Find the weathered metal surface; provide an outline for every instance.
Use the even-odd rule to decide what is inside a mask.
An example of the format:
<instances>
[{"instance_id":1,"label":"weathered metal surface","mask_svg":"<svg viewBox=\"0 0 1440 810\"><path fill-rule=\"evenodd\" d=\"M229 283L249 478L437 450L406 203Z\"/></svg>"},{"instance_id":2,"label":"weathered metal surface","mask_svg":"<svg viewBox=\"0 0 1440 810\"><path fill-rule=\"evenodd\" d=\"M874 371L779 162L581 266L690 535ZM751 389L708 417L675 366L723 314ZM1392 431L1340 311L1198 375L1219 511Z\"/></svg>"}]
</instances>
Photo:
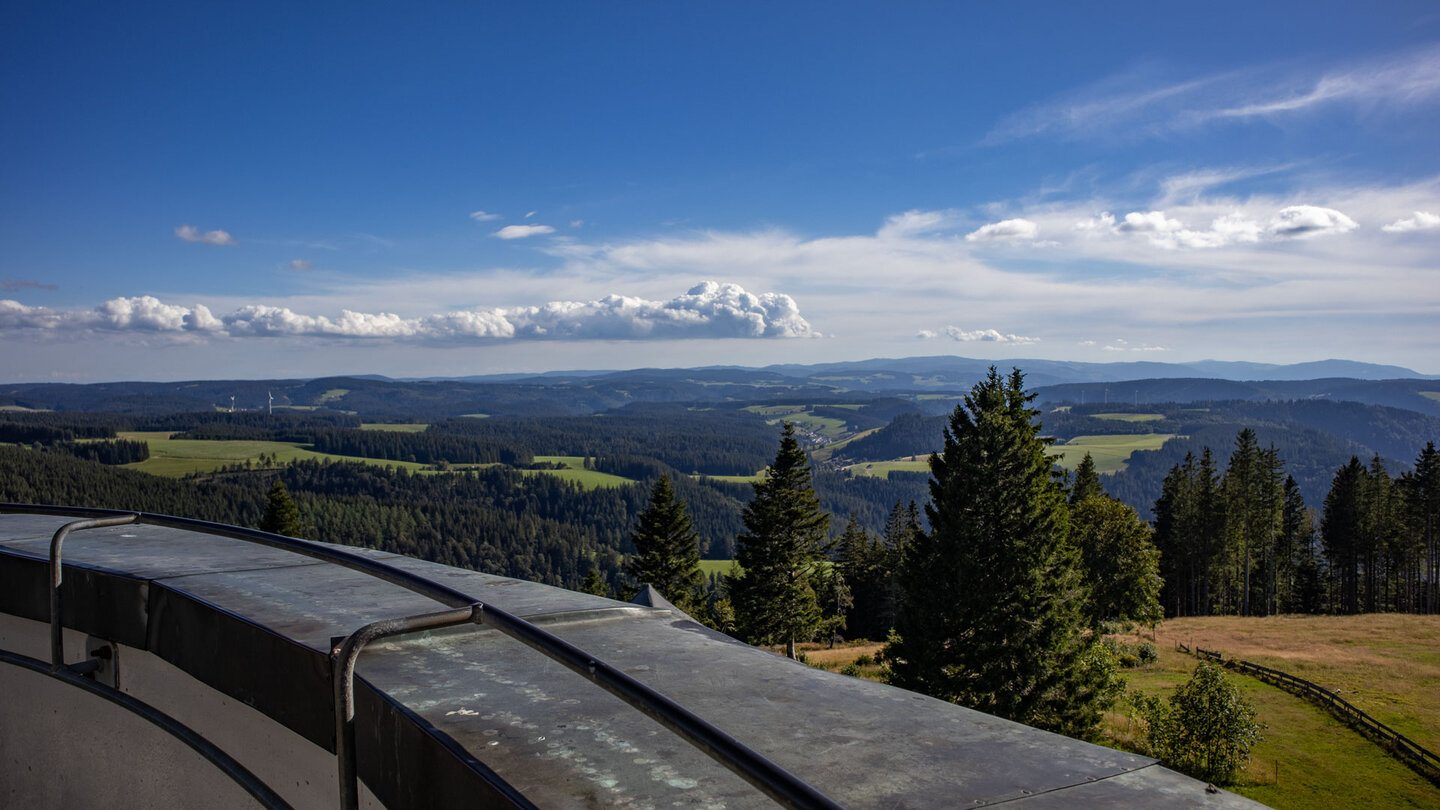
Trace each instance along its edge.
<instances>
[{"instance_id":1,"label":"weathered metal surface","mask_svg":"<svg viewBox=\"0 0 1440 810\"><path fill-rule=\"evenodd\" d=\"M374 552L360 552L532 621L659 691L826 792L846 807L955 807L1010 802L1039 806L1254 806L1244 800L1159 768L1150 760L1048 734L890 687L815 670L723 637L664 607L624 606L611 600ZM659 725L571 671L491 629L465 629L373 644L359 662L357 741L360 774L377 794L400 805L444 804L438 791L463 791L481 772L468 759L490 770L540 806L771 806L759 792ZM439 610L437 601L360 572L293 554L174 528L122 536L124 526L111 537L66 541L66 585L88 573L102 581L149 583L146 648L223 691L237 696L327 748L334 744L327 654L334 639L370 622ZM11 604L4 591L30 592L32 542L49 536L65 517L4 515L0 521L0 604Z\"/></svg>"}]
</instances>

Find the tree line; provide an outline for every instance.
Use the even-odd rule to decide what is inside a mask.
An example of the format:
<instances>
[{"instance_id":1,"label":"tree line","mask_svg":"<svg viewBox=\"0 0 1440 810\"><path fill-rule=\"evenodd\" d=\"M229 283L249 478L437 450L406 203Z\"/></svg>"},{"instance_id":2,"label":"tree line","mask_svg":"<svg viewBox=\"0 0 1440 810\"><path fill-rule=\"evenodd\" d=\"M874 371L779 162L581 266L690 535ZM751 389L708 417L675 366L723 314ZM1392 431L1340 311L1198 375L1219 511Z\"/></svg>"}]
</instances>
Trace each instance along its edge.
<instances>
[{"instance_id":1,"label":"tree line","mask_svg":"<svg viewBox=\"0 0 1440 810\"><path fill-rule=\"evenodd\" d=\"M1171 467L1155 505L1154 539L1162 554L1163 604L1168 615L1270 615L1281 613L1436 612L1440 607L1440 553L1436 536L1440 513L1440 463L1432 441L1420 453L1413 470L1392 478L1378 454L1366 466L1355 456L1333 473L1321 510L1310 509L1275 445L1260 448L1255 431L1246 428L1236 435L1233 449L1223 472L1208 446Z\"/></svg>"}]
</instances>

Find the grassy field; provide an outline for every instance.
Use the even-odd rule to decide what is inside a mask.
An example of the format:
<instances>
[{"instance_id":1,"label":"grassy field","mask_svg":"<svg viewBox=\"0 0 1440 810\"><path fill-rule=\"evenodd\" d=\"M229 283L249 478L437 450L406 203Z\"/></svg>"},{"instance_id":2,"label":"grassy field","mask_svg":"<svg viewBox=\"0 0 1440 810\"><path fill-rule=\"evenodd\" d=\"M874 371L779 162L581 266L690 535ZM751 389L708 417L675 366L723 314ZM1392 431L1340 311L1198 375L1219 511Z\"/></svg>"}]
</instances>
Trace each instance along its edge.
<instances>
[{"instance_id":1,"label":"grassy field","mask_svg":"<svg viewBox=\"0 0 1440 810\"><path fill-rule=\"evenodd\" d=\"M1059 464L1068 470L1073 470L1082 460L1086 452L1090 453L1099 473L1113 472L1124 469L1131 453L1137 450L1158 450L1168 439L1175 438L1174 434L1139 434L1134 435L1103 435L1077 436L1065 443L1052 445L1047 451L1053 455L1064 454Z\"/></svg>"},{"instance_id":2,"label":"grassy field","mask_svg":"<svg viewBox=\"0 0 1440 810\"><path fill-rule=\"evenodd\" d=\"M1428 750L1440 753L1440 616L1393 614L1370 614L1358 616L1287 616L1260 618L1216 617L1177 619L1166 622L1159 630L1162 646L1172 646L1177 642L1219 651L1229 657L1240 658L1277 669L1326 687Z\"/></svg>"},{"instance_id":3,"label":"grassy field","mask_svg":"<svg viewBox=\"0 0 1440 810\"><path fill-rule=\"evenodd\" d=\"M701 571L707 579L713 574L728 574L731 569L733 561L728 559L721 560L701 560L700 565Z\"/></svg>"},{"instance_id":4,"label":"grassy field","mask_svg":"<svg viewBox=\"0 0 1440 810\"><path fill-rule=\"evenodd\" d=\"M361 428L365 430L387 431L409 433L419 433L425 431L429 425L425 424L397 423L362 423Z\"/></svg>"},{"instance_id":5,"label":"grassy field","mask_svg":"<svg viewBox=\"0 0 1440 810\"><path fill-rule=\"evenodd\" d=\"M225 466L257 461L262 455L274 457L277 463L284 464L293 460L314 459L328 459L338 461L356 461L384 466L405 467L412 470L423 470L426 465L415 463L362 458L319 453L305 449L298 443L263 441L184 440L169 439L170 434L163 432L120 432L119 438L147 441L151 456L144 461L123 466L151 474L167 477L179 477L193 473L215 471Z\"/></svg>"},{"instance_id":6,"label":"grassy field","mask_svg":"<svg viewBox=\"0 0 1440 810\"><path fill-rule=\"evenodd\" d=\"M617 487L635 483L632 479L598 471L585 469L585 458L577 456L537 456L533 457L536 462L546 462L566 465L564 469L554 470L525 470L526 475L550 475L574 482L588 490L602 487Z\"/></svg>"},{"instance_id":7,"label":"grassy field","mask_svg":"<svg viewBox=\"0 0 1440 810\"><path fill-rule=\"evenodd\" d=\"M1247 676L1229 672L1227 676L1257 709L1257 720L1266 724L1265 739L1252 749L1250 765L1229 789L1276 808L1351 807L1382 808L1424 808L1440 806L1440 790L1371 742L1307 701ZM1190 635L1190 624L1170 622L1159 629L1159 661L1151 666L1123 671L1130 689L1166 697L1193 672L1198 659L1172 649L1175 641ZM1142 731L1123 705L1107 715L1103 732L1110 743L1125 748ZM1295 627L1269 637L1288 645L1304 646L1306 634ZM1210 630L1218 641L1232 638L1222 627L1233 622L1226 617L1183 621L1201 624L1214 621L1219 626ZM1389 680L1389 676L1378 671L1371 674L1378 679ZM1359 645L1341 660L1350 665L1350 653L1366 646ZM1316 617L1316 621L1327 622L1333 617ZM1269 620L1251 619L1247 622L1264 622Z\"/></svg>"},{"instance_id":8,"label":"grassy field","mask_svg":"<svg viewBox=\"0 0 1440 810\"><path fill-rule=\"evenodd\" d=\"M1440 401L1440 391L1424 391L1418 392L1422 396L1429 399Z\"/></svg>"},{"instance_id":9,"label":"grassy field","mask_svg":"<svg viewBox=\"0 0 1440 810\"><path fill-rule=\"evenodd\" d=\"M697 479L703 478L710 480L721 481L735 483L757 483L763 479L765 472L764 470L748 475L695 475L690 477Z\"/></svg>"},{"instance_id":10,"label":"grassy field","mask_svg":"<svg viewBox=\"0 0 1440 810\"><path fill-rule=\"evenodd\" d=\"M881 462L863 462L845 467L854 475L863 475L884 478L888 478L890 472L895 471L918 472L929 472L928 456Z\"/></svg>"},{"instance_id":11,"label":"grassy field","mask_svg":"<svg viewBox=\"0 0 1440 810\"><path fill-rule=\"evenodd\" d=\"M1126 422L1137 423L1164 420L1163 414L1141 413L1097 413L1093 415L1095 418Z\"/></svg>"}]
</instances>

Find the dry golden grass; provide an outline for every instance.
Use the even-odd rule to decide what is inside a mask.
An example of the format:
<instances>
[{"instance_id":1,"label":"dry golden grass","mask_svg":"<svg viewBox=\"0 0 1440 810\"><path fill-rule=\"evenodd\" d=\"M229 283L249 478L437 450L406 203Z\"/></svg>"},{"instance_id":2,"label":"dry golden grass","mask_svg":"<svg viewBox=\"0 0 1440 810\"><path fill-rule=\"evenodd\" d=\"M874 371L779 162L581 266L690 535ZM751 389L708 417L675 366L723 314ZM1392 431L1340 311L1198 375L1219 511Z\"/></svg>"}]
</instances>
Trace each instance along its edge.
<instances>
[{"instance_id":1,"label":"dry golden grass","mask_svg":"<svg viewBox=\"0 0 1440 810\"><path fill-rule=\"evenodd\" d=\"M1177 642L1202 647L1278 669L1329 689L1430 751L1440 751L1440 617L1397 614L1368 614L1355 616L1208 617L1173 619L1158 627L1159 646L1172 646Z\"/></svg>"}]
</instances>

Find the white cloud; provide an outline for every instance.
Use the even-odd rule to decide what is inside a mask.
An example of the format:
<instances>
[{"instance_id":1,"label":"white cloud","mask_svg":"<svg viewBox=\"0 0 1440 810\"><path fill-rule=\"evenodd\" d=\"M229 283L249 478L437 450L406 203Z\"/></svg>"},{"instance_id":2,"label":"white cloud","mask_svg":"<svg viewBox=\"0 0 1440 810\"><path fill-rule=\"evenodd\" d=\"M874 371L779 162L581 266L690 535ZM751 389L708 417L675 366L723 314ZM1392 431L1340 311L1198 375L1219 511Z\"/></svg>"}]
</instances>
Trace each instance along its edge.
<instances>
[{"instance_id":1,"label":"white cloud","mask_svg":"<svg viewBox=\"0 0 1440 810\"><path fill-rule=\"evenodd\" d=\"M1187 249L1210 249L1242 244L1252 244L1267 239L1274 241L1344 233L1358 228L1357 222L1336 209L1310 205L1290 205L1276 211L1265 226L1245 212L1232 211L1213 218L1208 229L1189 229L1183 221L1162 211L1129 212L1119 221L1108 212L1075 223L1074 229L1092 236L1115 235L1142 235L1150 245L1168 250Z\"/></svg>"},{"instance_id":2,"label":"white cloud","mask_svg":"<svg viewBox=\"0 0 1440 810\"><path fill-rule=\"evenodd\" d=\"M1440 229L1440 216L1424 211L1415 211L1413 217L1401 219L1382 227L1382 231L1389 233L1402 233Z\"/></svg>"},{"instance_id":3,"label":"white cloud","mask_svg":"<svg viewBox=\"0 0 1440 810\"><path fill-rule=\"evenodd\" d=\"M1271 220L1266 229L1267 233L1278 238L1308 238L1328 234L1345 233L1358 227L1357 223L1349 217L1335 209L1309 205L1294 205L1281 209Z\"/></svg>"},{"instance_id":4,"label":"white cloud","mask_svg":"<svg viewBox=\"0 0 1440 810\"><path fill-rule=\"evenodd\" d=\"M1143 65L1064 96L1020 110L997 123L981 143L991 145L1029 137L1044 136L1072 140L1138 140L1218 124L1294 117L1314 109L1349 106L1364 114L1379 108L1401 108L1435 104L1440 98L1440 48L1433 45L1379 58L1332 65L1304 66L1252 64L1236 70L1177 81L1155 81L1165 71L1153 65Z\"/></svg>"},{"instance_id":5,"label":"white cloud","mask_svg":"<svg viewBox=\"0 0 1440 810\"><path fill-rule=\"evenodd\" d=\"M569 221L569 226L572 228L577 228L582 226L585 224L585 220L580 219Z\"/></svg>"},{"instance_id":6,"label":"white cloud","mask_svg":"<svg viewBox=\"0 0 1440 810\"><path fill-rule=\"evenodd\" d=\"M943 335L960 342L990 342L1017 345L1030 345L1040 342L1040 338L1022 336L1002 333L994 329L987 329L967 331L954 326L947 326L938 332L930 330L921 330L917 336L923 339L930 339Z\"/></svg>"},{"instance_id":7,"label":"white cloud","mask_svg":"<svg viewBox=\"0 0 1440 810\"><path fill-rule=\"evenodd\" d=\"M532 218L539 212L533 210L528 212L523 217L527 219Z\"/></svg>"},{"instance_id":8,"label":"white cloud","mask_svg":"<svg viewBox=\"0 0 1440 810\"><path fill-rule=\"evenodd\" d=\"M234 238L227 232L223 230L214 230L202 232L190 224L185 224L174 229L175 235L182 240L220 246L232 246L238 244Z\"/></svg>"},{"instance_id":9,"label":"white cloud","mask_svg":"<svg viewBox=\"0 0 1440 810\"><path fill-rule=\"evenodd\" d=\"M509 240L554 233L555 229L551 226L545 225L508 225L496 231L494 235L502 239Z\"/></svg>"},{"instance_id":10,"label":"white cloud","mask_svg":"<svg viewBox=\"0 0 1440 810\"><path fill-rule=\"evenodd\" d=\"M1039 228L1035 222L1022 218L1014 218L988 224L966 235L965 239L970 242L983 241L998 241L1033 240L1037 237Z\"/></svg>"},{"instance_id":11,"label":"white cloud","mask_svg":"<svg viewBox=\"0 0 1440 810\"><path fill-rule=\"evenodd\" d=\"M918 210L911 210L888 217L877 233L880 239L897 239L910 238L952 227L958 220L957 212L947 210L925 211Z\"/></svg>"},{"instance_id":12,"label":"white cloud","mask_svg":"<svg viewBox=\"0 0 1440 810\"><path fill-rule=\"evenodd\" d=\"M477 210L468 215L471 219L478 222L491 221L500 218L501 214L488 212L481 210Z\"/></svg>"},{"instance_id":13,"label":"white cloud","mask_svg":"<svg viewBox=\"0 0 1440 810\"><path fill-rule=\"evenodd\" d=\"M661 301L616 295L589 301L554 301L536 306L463 310L408 318L389 312L369 313L342 309L338 317L304 314L287 307L249 304L216 318L207 306L186 307L166 304L150 296L112 299L89 311L58 311L0 299L0 330L26 329L217 333L235 337L270 337L283 336L410 339L443 342L466 342L478 339L609 340L818 337L790 296L777 293L751 294L738 285L706 281L671 299Z\"/></svg>"},{"instance_id":14,"label":"white cloud","mask_svg":"<svg viewBox=\"0 0 1440 810\"><path fill-rule=\"evenodd\" d=\"M313 268L313 263L311 260L298 259L290 261L288 265L289 269L301 272L310 272Z\"/></svg>"}]
</instances>

